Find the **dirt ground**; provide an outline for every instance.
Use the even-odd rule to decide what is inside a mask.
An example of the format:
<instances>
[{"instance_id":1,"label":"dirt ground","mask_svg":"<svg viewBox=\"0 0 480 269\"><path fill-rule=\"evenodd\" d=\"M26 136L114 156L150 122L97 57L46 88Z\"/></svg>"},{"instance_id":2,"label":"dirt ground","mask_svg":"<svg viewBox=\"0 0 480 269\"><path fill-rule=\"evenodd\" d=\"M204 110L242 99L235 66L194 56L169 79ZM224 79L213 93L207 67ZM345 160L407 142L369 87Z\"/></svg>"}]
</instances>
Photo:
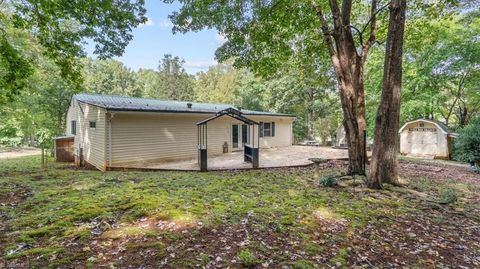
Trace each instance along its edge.
<instances>
[{"instance_id":1,"label":"dirt ground","mask_svg":"<svg viewBox=\"0 0 480 269\"><path fill-rule=\"evenodd\" d=\"M38 155L41 154L41 150L36 148L0 148L0 159L9 159L21 157L26 156Z\"/></svg>"},{"instance_id":2,"label":"dirt ground","mask_svg":"<svg viewBox=\"0 0 480 269\"><path fill-rule=\"evenodd\" d=\"M348 158L348 152L344 149L336 149L329 147L290 146L289 147L285 147L265 149L260 149L260 157L259 164L261 168L302 166L313 163L307 159L311 158L338 159ZM208 170L223 170L230 169L234 170L239 169L247 169L252 167L250 163L245 163L243 159L243 151L234 152L208 158ZM131 165L130 167L148 168L155 169L182 170L199 170L197 159L195 158L189 160L161 163Z\"/></svg>"},{"instance_id":3,"label":"dirt ground","mask_svg":"<svg viewBox=\"0 0 480 269\"><path fill-rule=\"evenodd\" d=\"M107 173L91 170L79 170L70 165L52 162L46 167L39 167L39 155L3 161L0 171L0 268L282 268L288 269L341 268L480 268L480 175L459 166L427 163L416 160L399 160L399 175L409 184L402 188L386 185L383 190L368 190L361 181L344 176L347 162L338 160L321 164L321 176L336 176L339 185L328 188L312 177L313 167L305 167L234 171L219 171L202 173L180 172L111 171Z\"/></svg>"}]
</instances>

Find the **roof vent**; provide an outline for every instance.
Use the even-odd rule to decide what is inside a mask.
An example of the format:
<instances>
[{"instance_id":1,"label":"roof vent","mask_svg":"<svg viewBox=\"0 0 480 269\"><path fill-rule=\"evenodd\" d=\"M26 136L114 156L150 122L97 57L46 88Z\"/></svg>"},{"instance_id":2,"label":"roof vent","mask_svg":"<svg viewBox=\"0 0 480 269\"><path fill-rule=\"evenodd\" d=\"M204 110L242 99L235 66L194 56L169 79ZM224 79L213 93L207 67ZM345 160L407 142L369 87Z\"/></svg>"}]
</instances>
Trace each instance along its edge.
<instances>
[{"instance_id":1,"label":"roof vent","mask_svg":"<svg viewBox=\"0 0 480 269\"><path fill-rule=\"evenodd\" d=\"M187 107L190 108L192 108L192 103L187 103Z\"/></svg>"}]
</instances>

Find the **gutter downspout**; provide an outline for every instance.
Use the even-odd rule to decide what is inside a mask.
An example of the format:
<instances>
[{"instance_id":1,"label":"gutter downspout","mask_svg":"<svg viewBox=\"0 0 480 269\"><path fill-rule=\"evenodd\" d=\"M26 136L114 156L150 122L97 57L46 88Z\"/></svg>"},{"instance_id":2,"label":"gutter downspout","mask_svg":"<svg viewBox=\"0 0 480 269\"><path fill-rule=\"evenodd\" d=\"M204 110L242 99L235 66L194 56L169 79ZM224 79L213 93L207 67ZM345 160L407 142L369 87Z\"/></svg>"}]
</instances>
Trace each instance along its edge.
<instances>
[{"instance_id":1,"label":"gutter downspout","mask_svg":"<svg viewBox=\"0 0 480 269\"><path fill-rule=\"evenodd\" d=\"M112 119L114 118L115 114L116 113L109 113L108 124L108 138L109 154L108 163L108 167L111 167L112 163Z\"/></svg>"}]
</instances>

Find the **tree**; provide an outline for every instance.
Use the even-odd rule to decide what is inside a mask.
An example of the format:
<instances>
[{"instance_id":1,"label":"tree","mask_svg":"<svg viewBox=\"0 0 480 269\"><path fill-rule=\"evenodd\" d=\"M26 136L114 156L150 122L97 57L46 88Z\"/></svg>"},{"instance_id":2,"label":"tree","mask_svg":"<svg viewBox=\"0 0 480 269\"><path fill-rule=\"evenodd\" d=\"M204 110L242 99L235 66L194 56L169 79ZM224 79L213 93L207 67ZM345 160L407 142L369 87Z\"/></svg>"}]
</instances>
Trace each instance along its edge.
<instances>
[{"instance_id":1,"label":"tree","mask_svg":"<svg viewBox=\"0 0 480 269\"><path fill-rule=\"evenodd\" d=\"M398 135L400 115L400 99L401 93L402 71L403 41L406 12L406 0L392 0L390 3L390 15L386 47L382 94L376 117L374 144L368 182L368 187L379 189L382 187L382 182L392 183L398 186L398 172L397 165L398 143Z\"/></svg>"},{"instance_id":2,"label":"tree","mask_svg":"<svg viewBox=\"0 0 480 269\"><path fill-rule=\"evenodd\" d=\"M186 101L194 99L194 78L191 74L190 76L183 67L185 61L177 56L173 57L171 54L166 54L160 62L158 69L159 79L160 84L157 93L155 93L155 98L160 98L172 100L181 100Z\"/></svg>"},{"instance_id":3,"label":"tree","mask_svg":"<svg viewBox=\"0 0 480 269\"><path fill-rule=\"evenodd\" d=\"M174 31L198 30L204 27L215 27L227 37L227 41L217 51L216 55L221 61L234 56L236 65L244 65L249 66L255 71L262 70L266 72L277 69L294 53L297 47L307 43L307 47L320 49L323 40L327 45L327 49L334 67L340 93L345 121L345 126L349 148L349 172L359 174L364 174L362 165L364 161L362 132L365 128L364 80L363 72L367 54L376 40L377 24L377 15L383 8L377 8L377 1L373 0L370 5L369 18L361 31L353 27L352 17L358 18L358 22L365 21L365 16L360 15L367 4L363 1L352 14L352 1L348 0L343 1L341 8L335 0L329 1L330 16L325 16L322 10L324 6L315 1L308 3L301 1L237 1L226 4L211 0L198 0L196 1L181 1L182 8L171 16L174 25ZM313 49L306 50L313 59L318 59L317 52ZM364 43L363 35L367 35L368 39ZM322 31L323 35L316 35L318 30ZM353 31L357 33L358 37L354 37Z\"/></svg>"},{"instance_id":4,"label":"tree","mask_svg":"<svg viewBox=\"0 0 480 269\"><path fill-rule=\"evenodd\" d=\"M91 40L95 45L94 53L101 58L109 58L113 56L120 56L133 36L131 32L133 28L146 21L144 0L133 1L125 0L112 1L74 0L42 1L32 0L20 0L18 1L0 1L0 54L0 64L7 67L9 71L8 79L4 83L8 84L8 89L10 96L18 93L23 79L32 74L28 69L28 58L12 44L12 38L3 26L5 21L12 22L14 28L29 32L39 43L44 49L42 53L60 67L62 77L78 83L82 67L78 65L78 58L85 54L82 47L86 39Z\"/></svg>"},{"instance_id":5,"label":"tree","mask_svg":"<svg viewBox=\"0 0 480 269\"><path fill-rule=\"evenodd\" d=\"M159 74L157 71L150 69L139 69L139 70L136 74L136 83L138 88L141 93L142 96L152 98L156 98L161 88L161 83L159 78Z\"/></svg>"},{"instance_id":6,"label":"tree","mask_svg":"<svg viewBox=\"0 0 480 269\"><path fill-rule=\"evenodd\" d=\"M218 64L218 65L211 67L205 72L201 72L197 73L197 79L195 87L195 99L200 102L233 104L238 103L236 91L240 82L245 77L245 71L241 69L237 71L233 66L226 64Z\"/></svg>"},{"instance_id":7,"label":"tree","mask_svg":"<svg viewBox=\"0 0 480 269\"><path fill-rule=\"evenodd\" d=\"M135 72L128 68L121 62L114 60L93 60L89 58L86 58L82 60L84 67L83 72L84 82L82 86L84 91L102 94L120 95L127 96L141 96L142 93L137 84Z\"/></svg>"}]
</instances>

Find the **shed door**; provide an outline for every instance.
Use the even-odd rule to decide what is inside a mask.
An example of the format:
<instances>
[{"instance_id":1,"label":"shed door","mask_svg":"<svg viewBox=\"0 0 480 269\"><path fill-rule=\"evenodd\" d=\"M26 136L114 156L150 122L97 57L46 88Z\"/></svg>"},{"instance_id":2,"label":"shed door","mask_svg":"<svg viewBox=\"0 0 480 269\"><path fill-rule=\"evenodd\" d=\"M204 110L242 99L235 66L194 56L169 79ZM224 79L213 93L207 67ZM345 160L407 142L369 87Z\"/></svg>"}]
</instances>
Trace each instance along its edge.
<instances>
[{"instance_id":1,"label":"shed door","mask_svg":"<svg viewBox=\"0 0 480 269\"><path fill-rule=\"evenodd\" d=\"M411 137L411 141L412 145L411 150L413 154L433 155L437 153L437 134L438 133L434 132L413 131Z\"/></svg>"}]
</instances>

